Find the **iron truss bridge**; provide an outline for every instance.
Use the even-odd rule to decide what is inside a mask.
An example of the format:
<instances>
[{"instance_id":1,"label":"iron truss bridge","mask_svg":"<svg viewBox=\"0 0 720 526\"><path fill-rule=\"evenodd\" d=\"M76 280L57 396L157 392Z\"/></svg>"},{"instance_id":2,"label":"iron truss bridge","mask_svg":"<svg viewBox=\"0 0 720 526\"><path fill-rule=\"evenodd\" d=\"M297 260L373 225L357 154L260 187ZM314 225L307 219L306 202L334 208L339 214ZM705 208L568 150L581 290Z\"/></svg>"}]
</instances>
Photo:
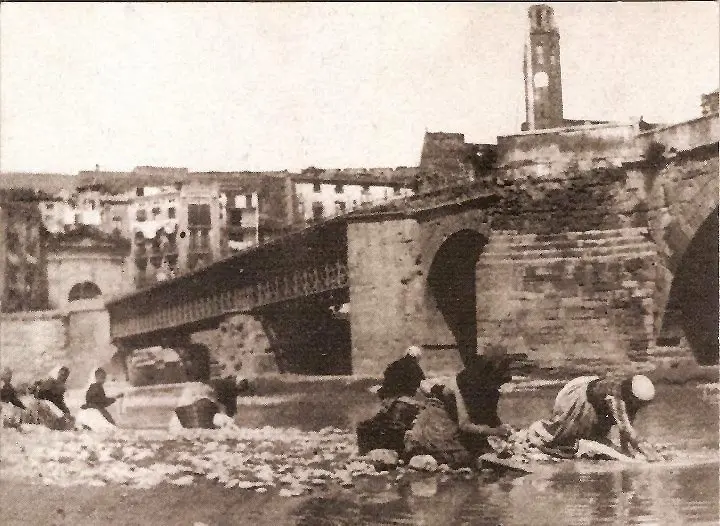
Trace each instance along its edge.
<instances>
[{"instance_id":1,"label":"iron truss bridge","mask_svg":"<svg viewBox=\"0 0 720 526\"><path fill-rule=\"evenodd\" d=\"M169 333L175 329L186 330L201 330L232 314L257 312L275 305L338 291L347 291L348 281L346 223L337 221L282 239L256 246L192 272L107 301L106 305L110 316L110 336L116 342L159 332Z\"/></svg>"},{"instance_id":2,"label":"iron truss bridge","mask_svg":"<svg viewBox=\"0 0 720 526\"><path fill-rule=\"evenodd\" d=\"M341 289L348 286L348 266L341 260L318 267L296 270L255 283L205 295L175 304L161 306L144 313L145 308L135 312L128 312L123 316L119 311L111 326L111 338L117 339L191 324L235 313L249 313L269 305Z\"/></svg>"}]
</instances>

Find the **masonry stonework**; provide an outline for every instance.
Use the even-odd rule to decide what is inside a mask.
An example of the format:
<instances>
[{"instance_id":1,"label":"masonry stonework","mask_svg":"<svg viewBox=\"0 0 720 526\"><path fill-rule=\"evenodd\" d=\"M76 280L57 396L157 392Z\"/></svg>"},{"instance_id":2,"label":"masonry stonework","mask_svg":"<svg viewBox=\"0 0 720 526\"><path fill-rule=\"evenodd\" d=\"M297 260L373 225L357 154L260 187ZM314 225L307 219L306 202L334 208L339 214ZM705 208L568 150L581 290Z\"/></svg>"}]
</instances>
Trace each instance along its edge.
<instances>
[{"instance_id":1,"label":"masonry stonework","mask_svg":"<svg viewBox=\"0 0 720 526\"><path fill-rule=\"evenodd\" d=\"M41 378L57 365L67 365L72 370L68 382L69 387L74 388L86 385L92 366L108 365L116 349L110 344L109 329L109 318L103 304L97 300L77 301L72 310L37 311L2 315L0 319L0 359L2 367L11 367L17 382L28 382Z\"/></svg>"},{"instance_id":2,"label":"masonry stonework","mask_svg":"<svg viewBox=\"0 0 720 526\"><path fill-rule=\"evenodd\" d=\"M402 352L406 347L417 342L417 320L420 314L423 280L416 263L418 255L415 241L418 235L417 223L409 219L398 219L381 223L363 222L348 225L348 266L350 270L349 296L351 304L350 321L352 340L353 374L374 374Z\"/></svg>"},{"instance_id":3,"label":"masonry stonework","mask_svg":"<svg viewBox=\"0 0 720 526\"><path fill-rule=\"evenodd\" d=\"M3 367L10 367L14 373L15 382L28 382L49 371L64 359L67 340L67 329L64 316L59 311L37 311L9 314L3 314L0 320L0 358Z\"/></svg>"},{"instance_id":4,"label":"masonry stonework","mask_svg":"<svg viewBox=\"0 0 720 526\"><path fill-rule=\"evenodd\" d=\"M69 295L74 286L88 282L95 283L103 295L111 296L130 291L132 281L128 273L125 258L121 256L97 254L74 254L66 252L48 254L48 268L49 298L52 308L64 308L69 302Z\"/></svg>"},{"instance_id":5,"label":"masonry stonework","mask_svg":"<svg viewBox=\"0 0 720 526\"><path fill-rule=\"evenodd\" d=\"M521 147L506 150L504 159L513 158L484 185L498 197L494 204L469 211L440 214L428 217L348 225L351 271L352 333L355 371L380 373L384 365L401 354L406 343L424 344L439 370L459 365L457 343L428 286L427 276L437 251L452 234L468 229L488 238L476 266L478 350L500 346L508 352L525 354L537 367L552 368L562 365L578 368L623 367L652 359L678 263L702 224L717 210L717 151L704 153L683 134L673 132L675 138L693 146L692 153L656 164L643 156L648 144L630 144L619 155L616 146L626 139L612 135L592 138L582 134L569 141L567 151L555 146L540 156L537 144L524 153ZM579 141L586 144L587 155L573 158L570 145ZM689 359L693 358L687 346L679 352ZM683 333L676 327L669 332Z\"/></svg>"}]
</instances>

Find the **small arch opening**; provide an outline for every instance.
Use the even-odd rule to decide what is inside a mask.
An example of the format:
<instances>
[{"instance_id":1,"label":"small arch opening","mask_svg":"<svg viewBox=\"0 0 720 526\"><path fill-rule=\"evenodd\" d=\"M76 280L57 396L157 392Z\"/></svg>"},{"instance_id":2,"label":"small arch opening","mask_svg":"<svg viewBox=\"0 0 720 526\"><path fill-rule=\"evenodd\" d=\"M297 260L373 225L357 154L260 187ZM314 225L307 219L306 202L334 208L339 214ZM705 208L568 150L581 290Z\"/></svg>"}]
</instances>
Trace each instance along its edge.
<instances>
[{"instance_id":1,"label":"small arch opening","mask_svg":"<svg viewBox=\"0 0 720 526\"><path fill-rule=\"evenodd\" d=\"M79 300L96 298L102 295L102 291L95 283L88 281L74 285L71 289L68 295L68 300L70 302Z\"/></svg>"}]
</instances>

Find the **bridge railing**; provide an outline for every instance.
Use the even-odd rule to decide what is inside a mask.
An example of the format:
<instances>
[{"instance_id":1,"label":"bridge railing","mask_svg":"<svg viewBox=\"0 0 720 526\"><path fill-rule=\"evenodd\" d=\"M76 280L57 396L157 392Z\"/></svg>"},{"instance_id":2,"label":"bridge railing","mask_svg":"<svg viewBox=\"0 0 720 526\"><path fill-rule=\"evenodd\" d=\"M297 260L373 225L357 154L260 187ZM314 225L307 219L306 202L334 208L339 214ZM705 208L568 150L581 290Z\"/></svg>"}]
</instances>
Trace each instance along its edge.
<instances>
[{"instance_id":1,"label":"bridge railing","mask_svg":"<svg viewBox=\"0 0 720 526\"><path fill-rule=\"evenodd\" d=\"M117 339L200 322L234 313L248 313L265 306L347 287L349 275L346 262L338 260L319 266L275 275L259 282L202 296L177 305L164 305L147 314L136 310L121 310L110 309L111 329L111 337Z\"/></svg>"}]
</instances>

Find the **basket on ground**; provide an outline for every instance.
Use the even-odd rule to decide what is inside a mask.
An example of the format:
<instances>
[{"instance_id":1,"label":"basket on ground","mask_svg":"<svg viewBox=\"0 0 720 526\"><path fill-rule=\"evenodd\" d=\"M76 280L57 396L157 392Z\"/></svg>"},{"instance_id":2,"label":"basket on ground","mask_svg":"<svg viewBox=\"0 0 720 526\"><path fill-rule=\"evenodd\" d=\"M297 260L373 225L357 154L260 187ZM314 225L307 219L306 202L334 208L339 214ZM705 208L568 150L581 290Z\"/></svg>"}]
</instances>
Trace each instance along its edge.
<instances>
[{"instance_id":1,"label":"basket on ground","mask_svg":"<svg viewBox=\"0 0 720 526\"><path fill-rule=\"evenodd\" d=\"M178 407L174 410L182 426L186 428L204 428L209 429L214 428L213 419L218 410L217 405L209 399L203 398L189 405Z\"/></svg>"}]
</instances>

